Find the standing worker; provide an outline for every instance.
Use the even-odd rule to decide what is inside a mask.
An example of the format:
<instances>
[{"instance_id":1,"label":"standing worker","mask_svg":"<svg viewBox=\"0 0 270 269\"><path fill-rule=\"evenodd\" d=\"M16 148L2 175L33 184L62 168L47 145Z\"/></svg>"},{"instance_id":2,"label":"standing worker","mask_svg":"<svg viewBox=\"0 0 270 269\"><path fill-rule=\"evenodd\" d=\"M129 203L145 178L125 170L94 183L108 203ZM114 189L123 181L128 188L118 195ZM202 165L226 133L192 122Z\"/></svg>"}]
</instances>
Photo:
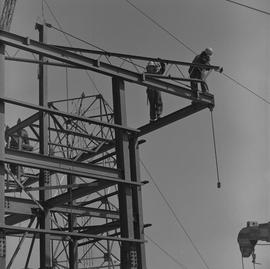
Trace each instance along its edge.
<instances>
[{"instance_id":1,"label":"standing worker","mask_svg":"<svg viewBox=\"0 0 270 269\"><path fill-rule=\"evenodd\" d=\"M192 63L195 64L210 65L210 57L213 53L213 52L212 48L207 48L203 51L193 59ZM188 71L191 79L195 79L204 80L206 71L210 70L210 68L204 67L190 66L190 67ZM198 95L198 82L191 81L191 89L194 93L195 97L199 96ZM208 88L206 84L205 83L201 83L201 89L203 93L204 93L208 92Z\"/></svg>"},{"instance_id":2,"label":"standing worker","mask_svg":"<svg viewBox=\"0 0 270 269\"><path fill-rule=\"evenodd\" d=\"M147 96L150 106L150 122L153 122L159 119L163 111L163 104L162 100L161 93L159 90L152 88L148 87L146 93L147 91ZM147 66L146 69L147 73L156 74L163 74L165 71L165 63L161 62L158 62L150 61Z\"/></svg>"}]
</instances>

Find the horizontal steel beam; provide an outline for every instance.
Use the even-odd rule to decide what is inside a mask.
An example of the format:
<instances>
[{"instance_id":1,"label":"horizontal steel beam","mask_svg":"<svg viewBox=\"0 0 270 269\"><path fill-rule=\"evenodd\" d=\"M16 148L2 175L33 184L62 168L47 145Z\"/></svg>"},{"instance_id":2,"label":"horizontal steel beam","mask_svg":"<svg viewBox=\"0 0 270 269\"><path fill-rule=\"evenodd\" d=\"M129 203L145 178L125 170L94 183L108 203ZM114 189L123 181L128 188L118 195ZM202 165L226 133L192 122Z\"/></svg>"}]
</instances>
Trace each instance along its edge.
<instances>
[{"instance_id":1,"label":"horizontal steel beam","mask_svg":"<svg viewBox=\"0 0 270 269\"><path fill-rule=\"evenodd\" d=\"M9 98L0 98L0 101L11 104L35 110L37 110L40 112L44 112L49 114L56 115L73 119L90 123L91 124L98 125L111 128L113 129L117 129L133 133L135 133L139 132L138 130L115 124L113 124L96 120L90 119L87 117L79 116L72 114L64 112L62 112L58 110L51 109L41 106L36 105L29 103Z\"/></svg>"},{"instance_id":2,"label":"horizontal steel beam","mask_svg":"<svg viewBox=\"0 0 270 269\"><path fill-rule=\"evenodd\" d=\"M15 225L30 219L31 217L32 219L32 215L25 215L11 214L13 215L9 215L5 217L5 224L8 225Z\"/></svg>"},{"instance_id":3,"label":"horizontal steel beam","mask_svg":"<svg viewBox=\"0 0 270 269\"><path fill-rule=\"evenodd\" d=\"M120 228L120 222L118 221L111 221L113 222L108 222L104 224L99 225L95 225L74 227L73 228L74 231L78 231L81 233L82 233L101 234L107 232ZM67 231L70 229L67 227L63 228L65 229L61 229L61 231ZM60 229L58 228L56 229L53 230L59 231Z\"/></svg>"},{"instance_id":4,"label":"horizontal steel beam","mask_svg":"<svg viewBox=\"0 0 270 269\"><path fill-rule=\"evenodd\" d=\"M147 124L139 128L140 131L139 136L142 136L161 128L174 122L178 120L182 119L195 113L208 107L209 106L204 105L197 103L199 104L193 104L183 108L177 111L165 116L161 118L157 121L150 124Z\"/></svg>"},{"instance_id":5,"label":"horizontal steel beam","mask_svg":"<svg viewBox=\"0 0 270 269\"><path fill-rule=\"evenodd\" d=\"M32 40L27 37L20 36L13 33L6 32L4 31L0 31L0 40L3 44L18 48L23 50L41 55L48 58L54 59L58 61L67 63L76 66L91 70L98 73L113 77L119 77L129 82L138 84L146 87L150 87L155 88L161 91L191 100L195 100L195 99L190 89L156 79L152 78L143 78L143 75L129 70L125 69L87 57L62 49ZM212 103L212 98L207 99L202 102Z\"/></svg>"},{"instance_id":6,"label":"horizontal steel beam","mask_svg":"<svg viewBox=\"0 0 270 269\"><path fill-rule=\"evenodd\" d=\"M19 215L25 215L34 216L34 211L38 209L38 208L37 204L33 201L28 199L5 196L5 212L6 214Z\"/></svg>"},{"instance_id":7,"label":"horizontal steel beam","mask_svg":"<svg viewBox=\"0 0 270 269\"><path fill-rule=\"evenodd\" d=\"M6 232L23 233L28 232L26 233L37 234L49 234L53 236L58 236L62 238L63 240L67 240L68 237L73 238L79 240L83 239L92 238L102 240L106 240L122 242L139 243L144 243L147 241L143 240L130 238L126 238L109 236L103 236L90 234L86 233L82 233L72 232L62 231L48 230L31 228L14 226L8 225L0 225L0 229L5 231Z\"/></svg>"},{"instance_id":8,"label":"horizontal steel beam","mask_svg":"<svg viewBox=\"0 0 270 269\"><path fill-rule=\"evenodd\" d=\"M90 182L88 187L83 188L79 188L73 189L70 193L70 191L64 193L49 199L44 203L44 207L48 208L52 208L56 206L64 204L69 202L83 197L92 194L101 190L112 186L112 182L95 181L91 183Z\"/></svg>"},{"instance_id":9,"label":"horizontal steel beam","mask_svg":"<svg viewBox=\"0 0 270 269\"><path fill-rule=\"evenodd\" d=\"M113 196L118 195L118 191L113 191L115 192L112 192L108 194L95 198L91 200L80 202L79 205L83 206L98 202L103 201L107 201L107 199Z\"/></svg>"},{"instance_id":10,"label":"horizontal steel beam","mask_svg":"<svg viewBox=\"0 0 270 269\"><path fill-rule=\"evenodd\" d=\"M46 61L41 61L27 58L11 57L6 56L5 59L5 60L9 61L18 62L28 63L39 64L52 66L61 67L77 69L85 69L82 67L80 68L70 64L63 64L58 62Z\"/></svg>"},{"instance_id":11,"label":"horizontal steel beam","mask_svg":"<svg viewBox=\"0 0 270 269\"><path fill-rule=\"evenodd\" d=\"M64 205L62 206L58 206L54 207L51 211L56 212L67 214L73 214L79 217L85 216L106 219L110 219L119 220L119 213L115 211L86 207L76 206ZM36 216L35 211L39 209L39 208L35 202L29 199L11 197L5 196L5 213L12 215L24 215L28 216L27 218L31 217Z\"/></svg>"},{"instance_id":12,"label":"horizontal steel beam","mask_svg":"<svg viewBox=\"0 0 270 269\"><path fill-rule=\"evenodd\" d=\"M18 164L27 167L31 167L37 169L43 169L55 172L74 175L77 176L105 181L110 182L110 185L117 184L127 184L136 186L137 185L141 185L136 182L127 182L119 177L120 172L116 169L107 167L104 167L88 163L81 163L65 159L49 156L39 154L30 152L22 151L6 148L5 151L5 156L3 160L0 160L6 163Z\"/></svg>"},{"instance_id":13,"label":"horizontal steel beam","mask_svg":"<svg viewBox=\"0 0 270 269\"><path fill-rule=\"evenodd\" d=\"M57 47L61 49L72 51L87 53L100 55L104 55L110 57L126 58L147 61L151 61L164 62L164 63L180 65L185 66L191 66L202 67L217 70L221 69L220 68L220 66L210 65L197 64L188 62L179 61L167 59L155 58L148 57L135 55L118 53L111 52L105 51L85 49L86 48L71 47L55 45L49 44L52 46Z\"/></svg>"},{"instance_id":14,"label":"horizontal steel beam","mask_svg":"<svg viewBox=\"0 0 270 269\"><path fill-rule=\"evenodd\" d=\"M57 206L52 208L51 210L52 212L56 212L68 214L73 214L78 216L76 217L81 217L85 216L98 218L107 219L111 219L118 220L120 217L118 212L114 211L107 210L95 208L91 208L85 207L64 205L62 206Z\"/></svg>"}]
</instances>

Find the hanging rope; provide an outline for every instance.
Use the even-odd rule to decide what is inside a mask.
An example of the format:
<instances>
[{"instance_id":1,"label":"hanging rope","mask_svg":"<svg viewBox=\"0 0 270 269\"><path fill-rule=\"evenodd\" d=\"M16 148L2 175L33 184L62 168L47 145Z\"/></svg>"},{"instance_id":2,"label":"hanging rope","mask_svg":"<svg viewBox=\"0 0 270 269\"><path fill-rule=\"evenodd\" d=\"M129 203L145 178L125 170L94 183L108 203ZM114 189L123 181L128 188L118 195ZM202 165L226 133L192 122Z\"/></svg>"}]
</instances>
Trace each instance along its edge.
<instances>
[{"instance_id":1,"label":"hanging rope","mask_svg":"<svg viewBox=\"0 0 270 269\"><path fill-rule=\"evenodd\" d=\"M244 260L242 255L241 255L242 269L246 269L244 267Z\"/></svg>"},{"instance_id":2,"label":"hanging rope","mask_svg":"<svg viewBox=\"0 0 270 269\"><path fill-rule=\"evenodd\" d=\"M220 178L219 173L219 168L217 154L216 144L215 131L214 125L213 114L213 110L210 110L211 114L211 119L212 131L213 141L214 147L215 159L216 165L217 181L217 188L220 188L221 186Z\"/></svg>"},{"instance_id":3,"label":"hanging rope","mask_svg":"<svg viewBox=\"0 0 270 269\"><path fill-rule=\"evenodd\" d=\"M68 69L66 66L65 70L66 68L65 72L66 70L65 74L66 80L66 93L67 107L67 113L69 113L69 100L68 102L69 98L69 84L68 73Z\"/></svg>"},{"instance_id":4,"label":"hanging rope","mask_svg":"<svg viewBox=\"0 0 270 269\"><path fill-rule=\"evenodd\" d=\"M45 23L46 22L45 15L44 2L44 0L42 0L41 4L42 14L42 23Z\"/></svg>"}]
</instances>

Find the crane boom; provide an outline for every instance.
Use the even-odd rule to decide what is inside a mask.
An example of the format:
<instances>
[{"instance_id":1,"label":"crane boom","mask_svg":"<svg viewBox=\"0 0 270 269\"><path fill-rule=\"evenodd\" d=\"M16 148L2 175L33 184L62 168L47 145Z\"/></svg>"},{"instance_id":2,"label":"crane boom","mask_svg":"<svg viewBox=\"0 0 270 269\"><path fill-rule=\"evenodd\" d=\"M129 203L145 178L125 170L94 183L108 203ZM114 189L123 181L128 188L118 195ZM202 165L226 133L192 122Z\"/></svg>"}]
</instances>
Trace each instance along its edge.
<instances>
[{"instance_id":1,"label":"crane boom","mask_svg":"<svg viewBox=\"0 0 270 269\"><path fill-rule=\"evenodd\" d=\"M12 21L15 8L17 0L5 0L2 11L0 19L0 29L5 31L9 31L11 26Z\"/></svg>"},{"instance_id":2,"label":"crane boom","mask_svg":"<svg viewBox=\"0 0 270 269\"><path fill-rule=\"evenodd\" d=\"M239 234L238 235L238 241L240 249L241 252L243 257L249 257L254 251L255 246L259 240L262 241L270 242L270 222L261 224L259 224L256 222L248 222L246 227L240 230Z\"/></svg>"}]
</instances>

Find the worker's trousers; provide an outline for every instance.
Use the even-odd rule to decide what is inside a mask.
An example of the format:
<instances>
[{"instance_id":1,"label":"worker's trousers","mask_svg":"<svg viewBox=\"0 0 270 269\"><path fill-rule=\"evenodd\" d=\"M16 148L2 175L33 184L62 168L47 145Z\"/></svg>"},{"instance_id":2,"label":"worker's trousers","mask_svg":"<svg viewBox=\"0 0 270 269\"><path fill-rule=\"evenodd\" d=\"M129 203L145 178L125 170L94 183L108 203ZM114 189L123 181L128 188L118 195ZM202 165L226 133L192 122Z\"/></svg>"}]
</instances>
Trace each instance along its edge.
<instances>
[{"instance_id":1,"label":"worker's trousers","mask_svg":"<svg viewBox=\"0 0 270 269\"><path fill-rule=\"evenodd\" d=\"M163 104L162 100L161 93L160 91L154 89L148 88L147 91L147 96L150 106L150 120L153 121L157 120L161 115L163 111Z\"/></svg>"},{"instance_id":2,"label":"worker's trousers","mask_svg":"<svg viewBox=\"0 0 270 269\"><path fill-rule=\"evenodd\" d=\"M191 89L194 93L195 96L197 96L198 92L198 83L200 82L197 82L191 81ZM209 90L206 84L207 83L200 83L201 87L201 91L204 93L209 92ZM195 79L197 79L202 80L202 76L200 75L191 75L190 78Z\"/></svg>"}]
</instances>

